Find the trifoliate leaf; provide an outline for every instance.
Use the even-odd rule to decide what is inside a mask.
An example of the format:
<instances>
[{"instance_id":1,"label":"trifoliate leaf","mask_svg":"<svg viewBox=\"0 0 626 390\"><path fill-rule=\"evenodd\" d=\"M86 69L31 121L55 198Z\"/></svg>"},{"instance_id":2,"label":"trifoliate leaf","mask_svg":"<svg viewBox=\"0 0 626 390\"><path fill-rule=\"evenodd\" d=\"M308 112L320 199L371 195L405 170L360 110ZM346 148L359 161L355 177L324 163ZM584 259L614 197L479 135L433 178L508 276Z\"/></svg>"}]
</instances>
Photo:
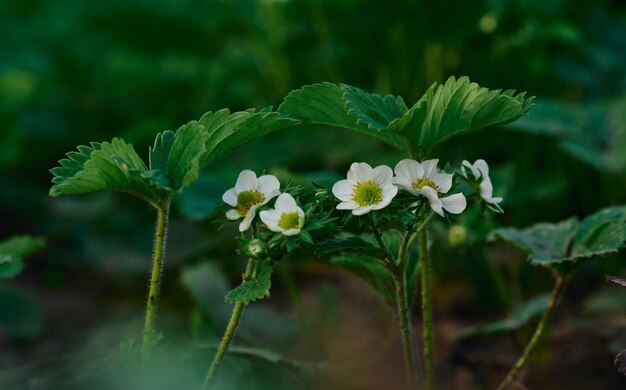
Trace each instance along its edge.
<instances>
[{"instance_id":1,"label":"trifoliate leaf","mask_svg":"<svg viewBox=\"0 0 626 390\"><path fill-rule=\"evenodd\" d=\"M470 82L466 76L458 79L451 77L445 84L432 86L418 102L408 110L402 98L389 95L383 97L379 95L367 93L357 88L342 84L338 85L327 83L308 85L290 93L279 108L280 112L309 124L331 126L356 130L376 137L404 151L412 152L419 147L426 150L445 139L489 126L506 124L527 113L532 105L533 98L525 99L524 92L515 96L513 91L488 90Z\"/></svg>"},{"instance_id":2,"label":"trifoliate leaf","mask_svg":"<svg viewBox=\"0 0 626 390\"><path fill-rule=\"evenodd\" d=\"M299 123L298 120L285 117L277 112L271 112L271 109L262 110L257 112L253 110L232 113L227 109L223 109L214 113L209 111L197 122L204 127L209 136L206 142L206 152L201 161L203 165L207 164L229 153L238 148L256 140L272 132L290 127Z\"/></svg>"},{"instance_id":3,"label":"trifoliate leaf","mask_svg":"<svg viewBox=\"0 0 626 390\"><path fill-rule=\"evenodd\" d=\"M269 296L271 285L271 278L273 271L270 261L262 260L256 262L256 268L252 278L246 281L228 293L225 298L226 301L233 304L239 302L246 304Z\"/></svg>"},{"instance_id":4,"label":"trifoliate leaf","mask_svg":"<svg viewBox=\"0 0 626 390\"><path fill-rule=\"evenodd\" d=\"M391 303L395 302L395 289L393 279L388 269L372 257L363 255L345 254L331 258L331 263L345 269L359 278L378 293L384 300Z\"/></svg>"},{"instance_id":5,"label":"trifoliate leaf","mask_svg":"<svg viewBox=\"0 0 626 390\"><path fill-rule=\"evenodd\" d=\"M562 265L574 266L587 259L615 253L624 246L626 239L626 206L617 206L601 210L579 222L575 217L556 224L541 223L522 230L511 228L498 229L490 234L489 240L501 239L529 252L529 260L532 264L550 267Z\"/></svg>"},{"instance_id":6,"label":"trifoliate leaf","mask_svg":"<svg viewBox=\"0 0 626 390\"><path fill-rule=\"evenodd\" d=\"M511 313L506 319L488 324L475 326L463 330L456 335L460 339L479 336L488 336L499 333L515 331L523 327L533 319L539 317L545 310L550 299L550 294L542 294L514 308Z\"/></svg>"}]
</instances>

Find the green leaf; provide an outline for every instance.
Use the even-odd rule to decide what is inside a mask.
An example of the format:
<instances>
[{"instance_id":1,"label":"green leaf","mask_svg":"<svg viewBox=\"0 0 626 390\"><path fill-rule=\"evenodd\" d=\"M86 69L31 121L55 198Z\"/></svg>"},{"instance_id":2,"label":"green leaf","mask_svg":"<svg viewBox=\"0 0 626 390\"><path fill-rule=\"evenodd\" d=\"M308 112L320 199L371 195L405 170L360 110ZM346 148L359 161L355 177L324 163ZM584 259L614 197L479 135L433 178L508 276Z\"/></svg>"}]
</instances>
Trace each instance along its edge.
<instances>
[{"instance_id":1,"label":"green leaf","mask_svg":"<svg viewBox=\"0 0 626 390\"><path fill-rule=\"evenodd\" d=\"M561 265L574 266L587 259L598 257L617 252L621 248L623 248L626 240L626 206L616 206L601 210L579 222L575 217L556 224L541 223L522 230L511 228L499 229L491 233L489 239L501 239L529 252L529 260L532 264L552 267Z\"/></svg>"},{"instance_id":2,"label":"green leaf","mask_svg":"<svg viewBox=\"0 0 626 390\"><path fill-rule=\"evenodd\" d=\"M216 112L207 112L198 122L199 125L203 126L208 134L208 138L206 141L206 152L201 161L204 166L240 147L256 140L272 132L290 127L299 123L298 120L285 117L277 112L271 112L271 108L256 112L254 110L231 113L228 109L223 109Z\"/></svg>"},{"instance_id":3,"label":"green leaf","mask_svg":"<svg viewBox=\"0 0 626 390\"><path fill-rule=\"evenodd\" d=\"M350 254L345 254L331 258L331 263L345 269L358 277L373 289L385 300L391 303L395 302L394 282L388 269L386 268L374 258L367 256L354 255Z\"/></svg>"},{"instance_id":4,"label":"green leaf","mask_svg":"<svg viewBox=\"0 0 626 390\"><path fill-rule=\"evenodd\" d=\"M242 302L245 304L270 296L271 280L273 269L269 261L262 260L257 262L255 271L251 279L243 282L243 283L228 293L225 298L226 301L233 304L238 302Z\"/></svg>"},{"instance_id":5,"label":"green leaf","mask_svg":"<svg viewBox=\"0 0 626 390\"><path fill-rule=\"evenodd\" d=\"M452 137L491 126L508 124L529 112L534 98L525 99L525 92L515 95L513 91L490 90L470 81L467 77L456 78L451 76L444 84L431 86L423 97L405 114L406 118L393 126L413 143L427 150L435 144Z\"/></svg>"},{"instance_id":6,"label":"green leaf","mask_svg":"<svg viewBox=\"0 0 626 390\"><path fill-rule=\"evenodd\" d=\"M375 94L370 94L352 86L327 83L308 85L290 93L279 108L280 112L307 123L352 129L374 136L404 151L411 152L418 147L427 150L437 143L454 136L494 125L502 125L513 121L528 112L532 105L533 98L526 99L524 93L515 95L513 91L488 90L470 82L467 77L456 78L450 77L444 85L433 85L419 101L408 110L402 98L389 95L383 97Z\"/></svg>"},{"instance_id":7,"label":"green leaf","mask_svg":"<svg viewBox=\"0 0 626 390\"><path fill-rule=\"evenodd\" d=\"M40 237L22 235L20 236L14 236L4 241L0 242L0 255L16 256L22 258L26 257L42 249L45 245L45 240Z\"/></svg>"},{"instance_id":8,"label":"green leaf","mask_svg":"<svg viewBox=\"0 0 626 390\"><path fill-rule=\"evenodd\" d=\"M527 324L533 319L539 317L546 309L550 298L550 294L542 294L514 308L509 317L499 321L484 325L475 326L462 330L456 337L460 339L479 336L487 336L499 333L510 332L520 329Z\"/></svg>"},{"instance_id":9,"label":"green leaf","mask_svg":"<svg viewBox=\"0 0 626 390\"><path fill-rule=\"evenodd\" d=\"M156 202L161 197L159 191L143 176L147 171L145 164L134 150L133 146L118 138L114 138L111 142L92 143L91 147L83 146L78 146L78 152L69 152L66 159L60 160L60 166L51 170L54 176L52 180L54 184L50 190L50 196L54 197L79 194L109 189L130 193Z\"/></svg>"},{"instance_id":10,"label":"green leaf","mask_svg":"<svg viewBox=\"0 0 626 390\"><path fill-rule=\"evenodd\" d=\"M18 275L23 270L23 259L33 253L43 248L45 244L44 239L38 237L26 236L13 236L10 239L0 242L0 278L12 278Z\"/></svg>"},{"instance_id":11,"label":"green leaf","mask_svg":"<svg viewBox=\"0 0 626 390\"><path fill-rule=\"evenodd\" d=\"M338 85L325 82L318 84L306 85L300 89L290 92L285 98L278 111L284 114L309 124L314 124L350 129L362 132L375 137L400 149L406 149L405 141L398 135L384 130L390 121L400 115L407 108L402 99L389 96L383 97L365 92L357 88L345 85Z\"/></svg>"}]
</instances>

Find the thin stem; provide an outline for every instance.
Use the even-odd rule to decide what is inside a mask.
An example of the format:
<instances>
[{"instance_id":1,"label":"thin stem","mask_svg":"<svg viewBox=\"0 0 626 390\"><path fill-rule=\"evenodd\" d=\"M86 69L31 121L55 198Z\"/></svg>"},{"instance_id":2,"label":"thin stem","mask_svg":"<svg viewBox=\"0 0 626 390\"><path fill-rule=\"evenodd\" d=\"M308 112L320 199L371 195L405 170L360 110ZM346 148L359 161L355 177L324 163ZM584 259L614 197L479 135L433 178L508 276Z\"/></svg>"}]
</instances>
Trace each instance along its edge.
<instances>
[{"instance_id":1,"label":"thin stem","mask_svg":"<svg viewBox=\"0 0 626 390\"><path fill-rule=\"evenodd\" d=\"M423 334L425 371L426 389L433 389L434 364L433 341L433 327L432 304L432 263L428 251L428 242L427 229L423 228L419 233L420 255L421 284L422 298L423 326Z\"/></svg>"},{"instance_id":2,"label":"thin stem","mask_svg":"<svg viewBox=\"0 0 626 390\"><path fill-rule=\"evenodd\" d=\"M395 268L392 272L393 279L395 286L395 295L400 327L401 335L405 357L406 373L409 386L411 390L417 389L418 379L417 363L414 339L413 339L409 308L407 301L407 296L405 278L403 269Z\"/></svg>"},{"instance_id":3,"label":"thin stem","mask_svg":"<svg viewBox=\"0 0 626 390\"><path fill-rule=\"evenodd\" d=\"M203 388L206 389L210 388L211 383L234 336L243 312L245 305L242 301L238 301L234 306L232 314L214 358L203 384ZM243 281L249 280L252 276L255 264L255 258L249 258L245 272L242 276Z\"/></svg>"},{"instance_id":4,"label":"thin stem","mask_svg":"<svg viewBox=\"0 0 626 390\"><path fill-rule=\"evenodd\" d=\"M168 195L161 205L157 205L157 216L154 248L153 253L153 262L150 280L143 333L142 352L142 364L147 361L154 342L153 336L155 336L154 325L158 304L163 263L166 246L170 204L171 199Z\"/></svg>"},{"instance_id":5,"label":"thin stem","mask_svg":"<svg viewBox=\"0 0 626 390\"><path fill-rule=\"evenodd\" d=\"M564 275L555 272L555 284L552 291L550 299L533 335L524 350L522 354L505 378L498 387L497 390L504 390L515 380L521 370L527 362L530 355L543 335L547 324L556 305L565 284L565 279Z\"/></svg>"}]
</instances>

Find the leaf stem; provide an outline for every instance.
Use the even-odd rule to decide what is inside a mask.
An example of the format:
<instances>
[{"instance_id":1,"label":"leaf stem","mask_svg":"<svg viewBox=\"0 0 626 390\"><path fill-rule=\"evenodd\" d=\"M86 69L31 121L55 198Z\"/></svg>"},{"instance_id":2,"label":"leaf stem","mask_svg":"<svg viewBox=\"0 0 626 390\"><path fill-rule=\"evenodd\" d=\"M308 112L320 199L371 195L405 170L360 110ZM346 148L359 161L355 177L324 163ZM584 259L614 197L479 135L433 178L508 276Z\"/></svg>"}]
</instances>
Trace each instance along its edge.
<instances>
[{"instance_id":1,"label":"leaf stem","mask_svg":"<svg viewBox=\"0 0 626 390\"><path fill-rule=\"evenodd\" d=\"M537 326L533 335L524 350L522 354L515 364L498 387L497 390L503 390L510 386L516 378L521 370L527 362L530 355L543 335L547 324L562 292L565 284L565 275L555 272L555 282L548 305L545 310Z\"/></svg>"},{"instance_id":2,"label":"leaf stem","mask_svg":"<svg viewBox=\"0 0 626 390\"><path fill-rule=\"evenodd\" d=\"M232 314L214 358L203 383L203 389L209 389L224 356L227 351L236 331L246 304L239 300L234 306ZM242 280L245 282L251 278L254 270L255 262L255 258L249 258L245 272L242 276Z\"/></svg>"},{"instance_id":3,"label":"leaf stem","mask_svg":"<svg viewBox=\"0 0 626 390\"><path fill-rule=\"evenodd\" d=\"M423 333L424 353L426 389L433 389L434 364L433 333L432 296L432 263L428 251L428 240L427 229L424 227L419 233L420 259L421 281L422 302L423 324Z\"/></svg>"},{"instance_id":4,"label":"leaf stem","mask_svg":"<svg viewBox=\"0 0 626 390\"><path fill-rule=\"evenodd\" d=\"M158 304L163 262L165 254L171 197L168 194L161 204L157 206L157 217L155 231L155 239L153 253L153 262L150 279L143 333L142 352L141 360L143 365L147 361L154 341L152 338L155 336L154 325Z\"/></svg>"}]
</instances>

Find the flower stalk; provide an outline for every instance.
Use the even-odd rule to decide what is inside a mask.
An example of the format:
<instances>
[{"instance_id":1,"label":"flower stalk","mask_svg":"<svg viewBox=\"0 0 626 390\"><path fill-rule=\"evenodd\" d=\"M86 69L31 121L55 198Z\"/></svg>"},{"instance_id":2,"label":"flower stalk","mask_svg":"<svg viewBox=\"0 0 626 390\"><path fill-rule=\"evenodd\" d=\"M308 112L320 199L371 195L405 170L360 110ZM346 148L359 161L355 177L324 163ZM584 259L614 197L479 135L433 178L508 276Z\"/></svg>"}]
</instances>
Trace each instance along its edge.
<instances>
[{"instance_id":1,"label":"flower stalk","mask_svg":"<svg viewBox=\"0 0 626 390\"><path fill-rule=\"evenodd\" d=\"M423 335L425 374L426 389L431 390L433 385L434 367L433 327L432 304L432 263L428 251L428 239L426 225L418 234L419 236L420 258L421 282L422 305L423 323Z\"/></svg>"},{"instance_id":2,"label":"flower stalk","mask_svg":"<svg viewBox=\"0 0 626 390\"><path fill-rule=\"evenodd\" d=\"M170 196L166 196L161 204L156 205L157 211L157 218L155 232L155 240L153 254L153 261L150 279L143 333L142 351L141 360L143 365L147 361L154 343L153 337L155 337L154 325L158 304L163 263L166 247L169 213L171 200Z\"/></svg>"},{"instance_id":3,"label":"flower stalk","mask_svg":"<svg viewBox=\"0 0 626 390\"><path fill-rule=\"evenodd\" d=\"M235 334L246 304L242 301L238 301L234 306L232 314L221 341L204 381L203 385L203 389L209 389L213 382L212 382L225 354L226 353ZM256 260L253 258L249 258L245 272L241 277L244 282L248 280L252 277Z\"/></svg>"}]
</instances>

